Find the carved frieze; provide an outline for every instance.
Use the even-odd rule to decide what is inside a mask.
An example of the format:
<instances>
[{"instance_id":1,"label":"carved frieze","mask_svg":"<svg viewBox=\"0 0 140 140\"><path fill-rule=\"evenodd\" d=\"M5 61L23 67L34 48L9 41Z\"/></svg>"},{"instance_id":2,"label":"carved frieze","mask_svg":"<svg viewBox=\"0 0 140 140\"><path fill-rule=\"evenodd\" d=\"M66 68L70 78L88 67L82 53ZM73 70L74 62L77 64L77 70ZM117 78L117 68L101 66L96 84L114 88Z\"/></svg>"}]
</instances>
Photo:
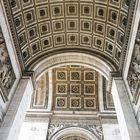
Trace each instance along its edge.
<instances>
[{"instance_id":1,"label":"carved frieze","mask_svg":"<svg viewBox=\"0 0 140 140\"><path fill-rule=\"evenodd\" d=\"M15 75L11 64L11 60L10 60L8 52L6 46L7 48L5 41L2 31L1 26L0 29L0 95L1 95L4 102L9 98L7 98L11 88L15 80Z\"/></svg>"},{"instance_id":2,"label":"carved frieze","mask_svg":"<svg viewBox=\"0 0 140 140\"><path fill-rule=\"evenodd\" d=\"M86 138L78 136L70 136L66 137L59 140L88 140Z\"/></svg>"},{"instance_id":3,"label":"carved frieze","mask_svg":"<svg viewBox=\"0 0 140 140\"><path fill-rule=\"evenodd\" d=\"M96 121L90 120L81 120L77 119L79 120L74 119L70 120L71 119L61 119L63 118L59 119L58 118L56 119L52 119L49 125L48 131L47 140L51 140L51 139L54 135L60 131L66 129L64 128L77 127L82 128L87 130L89 131L99 139L97 140L103 140L103 133L101 123L100 124L99 120L94 120Z\"/></svg>"},{"instance_id":4,"label":"carved frieze","mask_svg":"<svg viewBox=\"0 0 140 140\"><path fill-rule=\"evenodd\" d=\"M136 105L140 95L140 22L139 25L136 38L135 40L135 44L132 57L131 60L131 61L129 69L128 76L127 78L128 82L133 98L133 101Z\"/></svg>"}]
</instances>

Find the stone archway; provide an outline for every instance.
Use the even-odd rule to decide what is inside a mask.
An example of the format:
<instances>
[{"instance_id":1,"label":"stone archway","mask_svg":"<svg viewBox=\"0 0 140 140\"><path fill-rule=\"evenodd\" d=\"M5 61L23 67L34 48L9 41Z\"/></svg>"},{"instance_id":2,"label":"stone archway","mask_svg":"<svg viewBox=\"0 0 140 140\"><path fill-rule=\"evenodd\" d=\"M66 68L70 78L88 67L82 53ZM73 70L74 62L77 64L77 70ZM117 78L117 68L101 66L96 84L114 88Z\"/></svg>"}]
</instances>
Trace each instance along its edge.
<instances>
[{"instance_id":1,"label":"stone archway","mask_svg":"<svg viewBox=\"0 0 140 140\"><path fill-rule=\"evenodd\" d=\"M108 81L107 91L110 91L111 87L112 79L111 72L115 72L117 71L115 67L109 63L103 60L91 55L82 53L75 53L69 52L71 53L63 53L55 55L48 57L39 63L35 65L30 67L30 70L33 71L34 71L34 80L36 80L40 78L44 73L54 68L65 65L72 65L70 64L85 66L95 70L105 77Z\"/></svg>"},{"instance_id":2,"label":"stone archway","mask_svg":"<svg viewBox=\"0 0 140 140\"><path fill-rule=\"evenodd\" d=\"M87 54L79 53L62 53L57 55L51 56L45 59L36 65L32 67L31 65L30 70L33 71L34 71L35 77L39 76L49 69L51 69L57 66L63 65L66 64L75 63L73 64L78 64L90 67L96 70L106 77L108 79L110 76L110 72L115 72L116 70L114 66L98 58Z\"/></svg>"},{"instance_id":3,"label":"stone archway","mask_svg":"<svg viewBox=\"0 0 140 140\"><path fill-rule=\"evenodd\" d=\"M83 128L77 127L69 127L71 128L66 128L61 130L54 135L51 139L52 140L100 140L100 138L99 138L94 134L87 130Z\"/></svg>"}]
</instances>

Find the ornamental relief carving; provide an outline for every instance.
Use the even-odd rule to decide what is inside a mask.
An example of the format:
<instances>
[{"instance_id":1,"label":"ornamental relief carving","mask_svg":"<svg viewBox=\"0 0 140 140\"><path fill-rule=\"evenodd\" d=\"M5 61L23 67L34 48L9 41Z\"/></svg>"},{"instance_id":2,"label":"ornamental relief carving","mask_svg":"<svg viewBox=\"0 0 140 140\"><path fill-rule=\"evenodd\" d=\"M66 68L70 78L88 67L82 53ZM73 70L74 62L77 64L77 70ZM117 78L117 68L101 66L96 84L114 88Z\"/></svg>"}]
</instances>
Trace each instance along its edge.
<instances>
[{"instance_id":1,"label":"ornamental relief carving","mask_svg":"<svg viewBox=\"0 0 140 140\"><path fill-rule=\"evenodd\" d=\"M54 69L53 70L53 76L54 74L53 81L53 87L54 85L53 92L53 110L57 110L74 111L94 111L98 110L98 75L97 71L93 70L93 69L82 66L74 65L67 65L64 67L58 67Z\"/></svg>"},{"instance_id":2,"label":"ornamental relief carving","mask_svg":"<svg viewBox=\"0 0 140 140\"><path fill-rule=\"evenodd\" d=\"M51 139L54 135L60 131L65 129L68 128L73 127L77 127L82 128L89 131L90 132L98 138L98 140L103 140L103 134L102 127L99 121L98 120L94 122L93 120L76 120L72 119L74 120L60 119L52 119L49 125L48 131L47 140L51 140Z\"/></svg>"},{"instance_id":3,"label":"ornamental relief carving","mask_svg":"<svg viewBox=\"0 0 140 140\"><path fill-rule=\"evenodd\" d=\"M9 99L7 97L13 84L15 80L15 76L11 63L7 50L4 37L3 36L2 31L0 26L0 95L1 95L4 102Z\"/></svg>"},{"instance_id":4,"label":"ornamental relief carving","mask_svg":"<svg viewBox=\"0 0 140 140\"><path fill-rule=\"evenodd\" d=\"M131 63L129 68L128 77L128 83L133 97L133 101L136 105L140 95L140 22L139 25L136 38L135 43L135 44L132 57L131 59Z\"/></svg>"},{"instance_id":5,"label":"ornamental relief carving","mask_svg":"<svg viewBox=\"0 0 140 140\"><path fill-rule=\"evenodd\" d=\"M76 136L75 136L68 136L68 137L60 139L61 140L89 140L85 138L84 137Z\"/></svg>"}]
</instances>

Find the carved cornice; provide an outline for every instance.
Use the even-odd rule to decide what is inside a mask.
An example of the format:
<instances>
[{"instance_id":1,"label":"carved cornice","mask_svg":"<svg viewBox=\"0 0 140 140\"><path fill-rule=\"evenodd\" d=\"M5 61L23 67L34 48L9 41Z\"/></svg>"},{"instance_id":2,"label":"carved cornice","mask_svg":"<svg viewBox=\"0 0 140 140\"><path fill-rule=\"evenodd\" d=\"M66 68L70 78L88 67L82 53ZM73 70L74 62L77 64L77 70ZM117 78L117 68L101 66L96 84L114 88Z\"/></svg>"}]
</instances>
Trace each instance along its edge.
<instances>
[{"instance_id":1,"label":"carved cornice","mask_svg":"<svg viewBox=\"0 0 140 140\"><path fill-rule=\"evenodd\" d=\"M125 58L126 60L128 56L127 55L129 49L128 46L130 34L133 26L131 26L133 21L134 15L134 11L135 13L134 9L135 10L137 6L137 2L139 1L135 0L131 0L128 14L128 19L126 20L128 20L126 29L125 33L126 31L125 37L123 51L122 49L123 54L121 58L120 69L119 67L120 74L122 74L122 70L124 66Z\"/></svg>"},{"instance_id":2,"label":"carved cornice","mask_svg":"<svg viewBox=\"0 0 140 140\"><path fill-rule=\"evenodd\" d=\"M136 105L138 101L140 96L140 23L139 21L139 25L135 41L134 49L133 50L133 54L132 56L130 65L127 78L128 84L130 88L133 98L134 105L135 103Z\"/></svg>"}]
</instances>

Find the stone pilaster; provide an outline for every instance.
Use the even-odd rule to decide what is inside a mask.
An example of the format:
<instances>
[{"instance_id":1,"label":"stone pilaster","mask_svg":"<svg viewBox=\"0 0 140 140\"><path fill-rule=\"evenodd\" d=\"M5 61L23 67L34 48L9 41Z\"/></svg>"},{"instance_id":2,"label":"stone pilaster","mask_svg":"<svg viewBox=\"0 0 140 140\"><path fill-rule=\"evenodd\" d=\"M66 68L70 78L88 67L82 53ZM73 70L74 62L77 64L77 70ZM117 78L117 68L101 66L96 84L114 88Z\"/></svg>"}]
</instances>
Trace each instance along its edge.
<instances>
[{"instance_id":1,"label":"stone pilaster","mask_svg":"<svg viewBox=\"0 0 140 140\"><path fill-rule=\"evenodd\" d=\"M126 88L124 84L124 82L121 77L117 78L113 78L112 91L113 98L114 100L115 107L117 115L119 126L122 138L122 140L140 140L140 133L138 127L138 125L135 118L131 103L130 102Z\"/></svg>"},{"instance_id":2,"label":"stone pilaster","mask_svg":"<svg viewBox=\"0 0 140 140\"><path fill-rule=\"evenodd\" d=\"M17 140L18 138L19 133L20 129L25 117L26 111L29 106L31 98L31 95L33 91L33 87L32 84L31 79L27 78L23 79L21 79L18 86L16 91L15 92L14 96L11 102L6 115L3 122L2 123L0 130L0 139L3 140Z\"/></svg>"}]
</instances>

